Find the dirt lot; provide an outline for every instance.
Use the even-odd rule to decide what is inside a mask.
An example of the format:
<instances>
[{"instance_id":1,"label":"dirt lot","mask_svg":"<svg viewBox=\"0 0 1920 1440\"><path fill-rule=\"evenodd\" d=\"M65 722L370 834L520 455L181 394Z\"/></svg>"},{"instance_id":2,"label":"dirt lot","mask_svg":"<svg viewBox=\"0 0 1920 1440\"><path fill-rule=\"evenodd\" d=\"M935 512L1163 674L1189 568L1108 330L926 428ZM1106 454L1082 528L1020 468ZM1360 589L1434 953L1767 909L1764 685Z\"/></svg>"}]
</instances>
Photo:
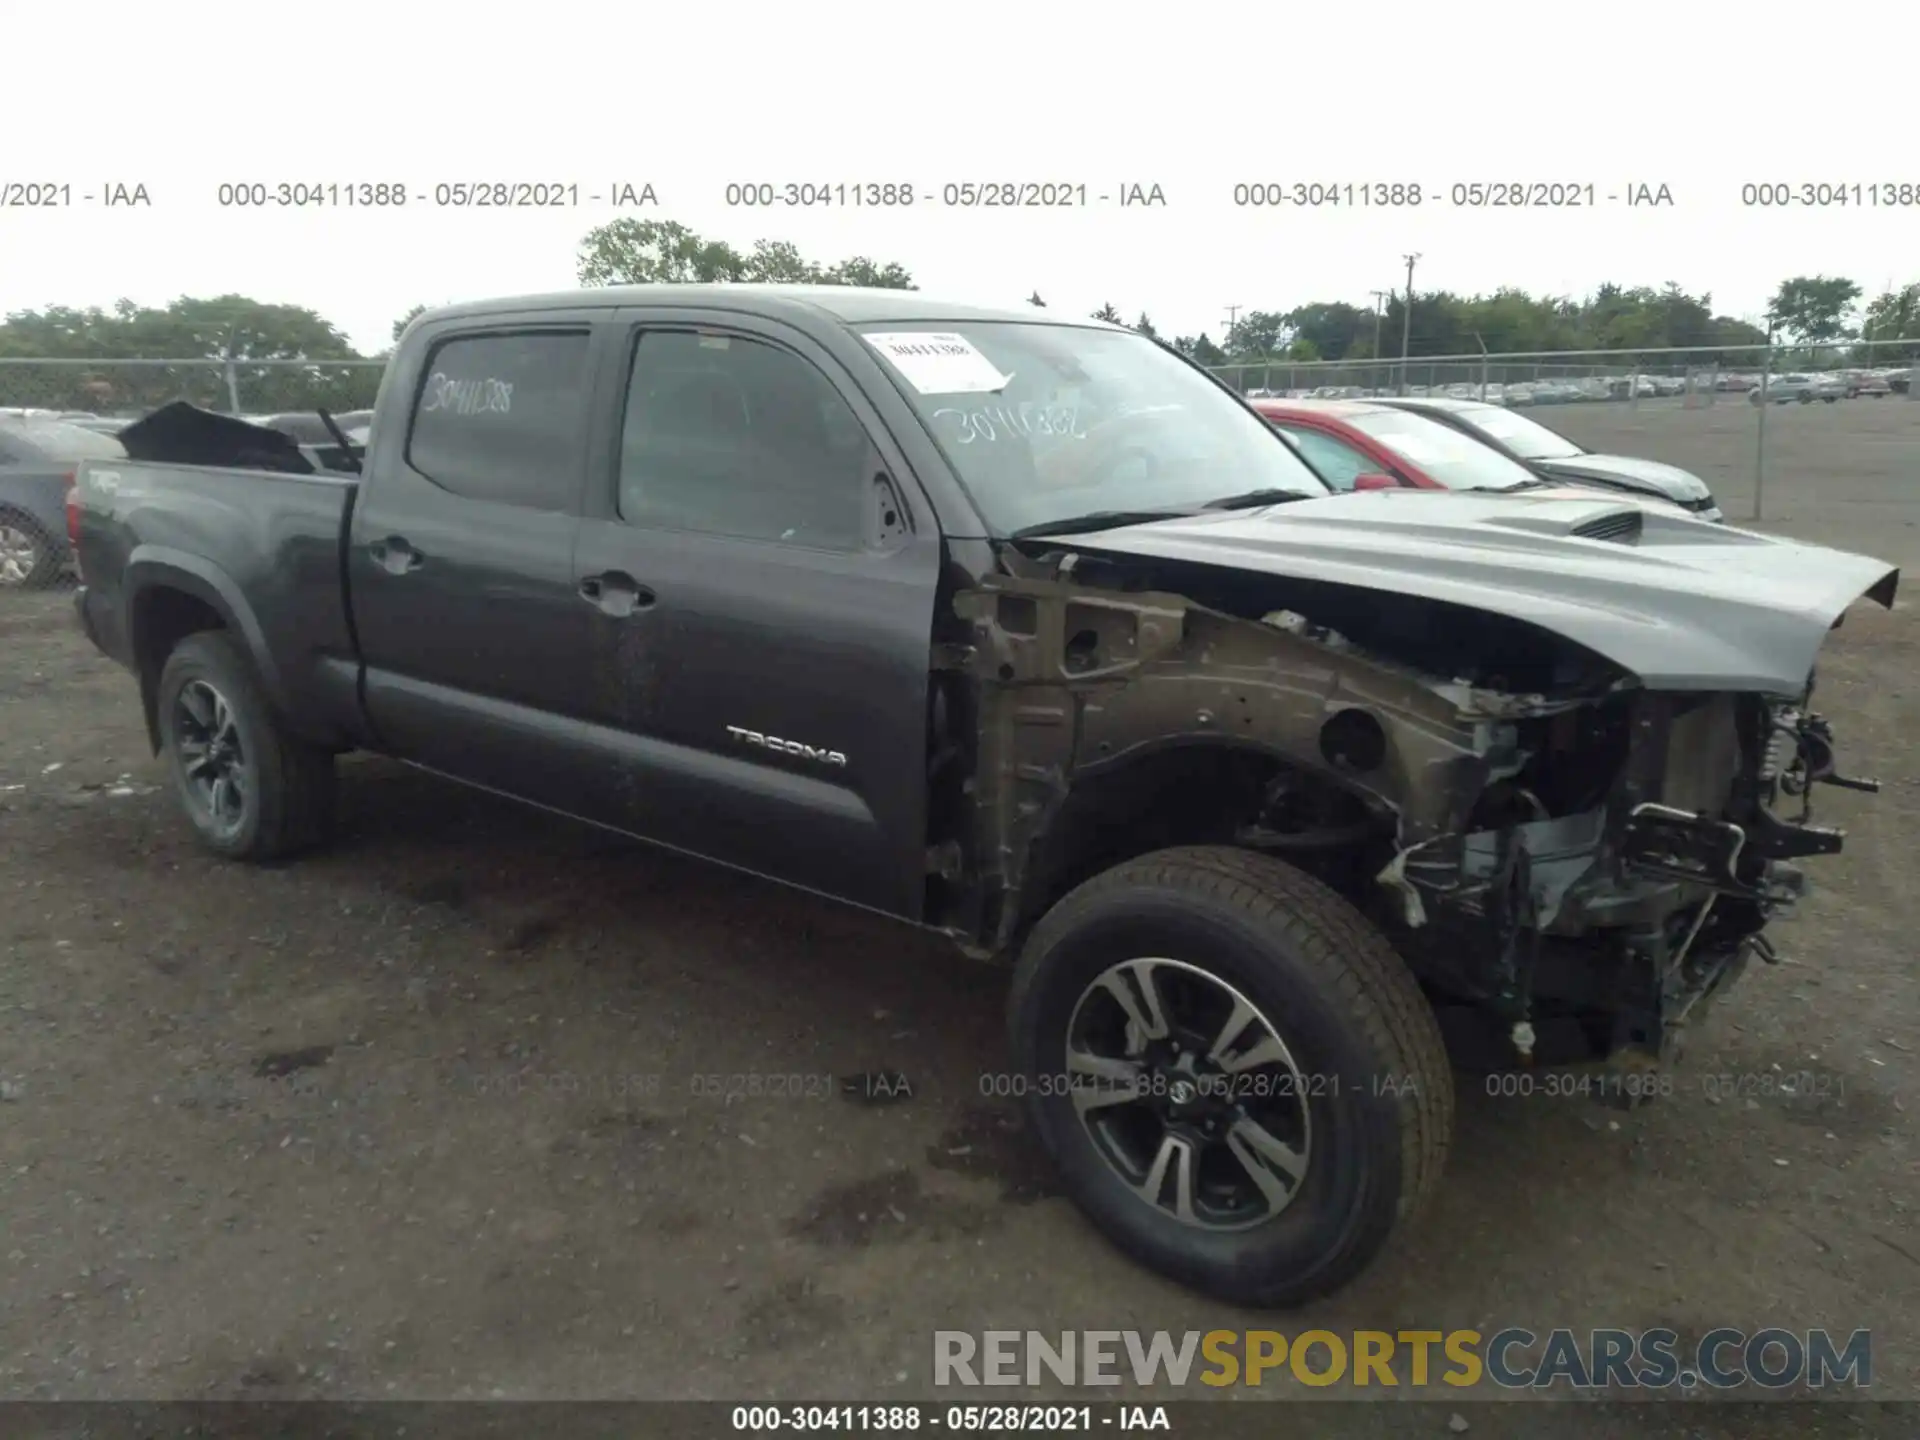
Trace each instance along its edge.
<instances>
[{"instance_id":1,"label":"dirt lot","mask_svg":"<svg viewBox=\"0 0 1920 1440\"><path fill-rule=\"evenodd\" d=\"M345 766L346 833L331 850L281 870L227 867L197 850L146 752L130 682L79 638L64 594L0 601L0 1397L929 1398L934 1328L1216 1327L1260 1324L1161 1283L1112 1254L1056 1196L984 1078L999 1069L1001 979L908 932L363 759ZM1910 607L1854 614L1822 663L1822 691L1851 769L1886 781L1879 798L1824 792L1824 816L1851 829L1848 853L1818 866L1822 890L1780 938L1789 963L1752 973L1699 1034L1679 1095L1633 1114L1578 1101L1493 1099L1465 1076L1451 1173L1433 1213L1369 1278L1285 1328L1581 1327L1871 1327L1880 1398L1920 1398L1919 1006L1912 949L1920 915L1911 859L1920 848L1920 644ZM1792 528L1910 565L1920 556L1920 498L1894 503L1920 453L1920 405L1884 402L1769 416L1780 451L1826 464L1778 487ZM1730 404L1606 440L1706 470L1723 421L1753 421ZM1446 1433L1445 1414L1346 1404L1339 1433ZM803 1099L715 1098L703 1076L817 1075ZM1526 1435L1657 1433L1602 1428L1594 1406L1529 1407ZM1658 1433L1754 1434L1759 1424L1683 1405ZM1873 1433L1793 1405L1766 1433ZM1479 1436L1522 1432L1513 1409L1455 1401ZM1707 1076L1750 1077L1751 1098L1708 1097Z\"/></svg>"}]
</instances>

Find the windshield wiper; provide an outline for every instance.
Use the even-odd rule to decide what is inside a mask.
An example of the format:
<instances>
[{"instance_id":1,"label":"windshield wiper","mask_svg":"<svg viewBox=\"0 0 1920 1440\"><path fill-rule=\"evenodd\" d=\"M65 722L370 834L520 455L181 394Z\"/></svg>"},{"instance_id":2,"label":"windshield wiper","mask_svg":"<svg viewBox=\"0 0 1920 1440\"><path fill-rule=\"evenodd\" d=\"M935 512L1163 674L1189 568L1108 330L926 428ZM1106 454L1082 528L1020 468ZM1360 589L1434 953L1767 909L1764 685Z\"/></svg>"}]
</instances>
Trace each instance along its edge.
<instances>
[{"instance_id":1,"label":"windshield wiper","mask_svg":"<svg viewBox=\"0 0 1920 1440\"><path fill-rule=\"evenodd\" d=\"M1012 531L1011 539L1022 539L1089 532L1149 522L1190 517L1197 512L1190 508L1144 510L1118 510L1096 511L1060 519L1041 522Z\"/></svg>"},{"instance_id":2,"label":"windshield wiper","mask_svg":"<svg viewBox=\"0 0 1920 1440\"><path fill-rule=\"evenodd\" d=\"M1283 488L1269 487L1249 491L1209 501L1201 508L1212 511L1247 509L1298 500L1316 498L1315 492Z\"/></svg>"}]
</instances>

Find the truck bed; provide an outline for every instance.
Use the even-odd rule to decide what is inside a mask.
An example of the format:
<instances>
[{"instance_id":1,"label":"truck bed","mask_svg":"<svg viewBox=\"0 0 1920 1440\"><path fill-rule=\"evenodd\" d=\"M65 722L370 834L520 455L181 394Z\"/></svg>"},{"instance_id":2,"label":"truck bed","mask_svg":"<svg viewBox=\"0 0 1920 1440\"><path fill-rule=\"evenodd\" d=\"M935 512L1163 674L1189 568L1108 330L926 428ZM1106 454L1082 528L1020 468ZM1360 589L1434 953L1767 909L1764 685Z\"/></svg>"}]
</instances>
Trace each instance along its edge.
<instances>
[{"instance_id":1,"label":"truck bed","mask_svg":"<svg viewBox=\"0 0 1920 1440\"><path fill-rule=\"evenodd\" d=\"M361 728L357 699L358 659L344 581L345 543L358 490L358 476L332 472L304 475L261 470L137 461L83 462L75 486L81 587L75 601L83 625L102 651L132 668L136 626L169 622L140 600L143 592L159 584L210 606L246 645L283 712L312 725L315 739L352 738Z\"/></svg>"}]
</instances>

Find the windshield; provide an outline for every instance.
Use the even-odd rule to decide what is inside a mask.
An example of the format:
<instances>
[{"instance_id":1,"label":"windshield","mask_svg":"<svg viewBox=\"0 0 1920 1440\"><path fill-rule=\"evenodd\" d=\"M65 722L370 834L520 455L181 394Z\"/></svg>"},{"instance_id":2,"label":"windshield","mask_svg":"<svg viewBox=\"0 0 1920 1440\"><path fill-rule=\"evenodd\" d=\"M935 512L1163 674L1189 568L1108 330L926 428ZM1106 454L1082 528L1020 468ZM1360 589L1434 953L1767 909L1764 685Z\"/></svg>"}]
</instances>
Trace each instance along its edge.
<instances>
[{"instance_id":1,"label":"windshield","mask_svg":"<svg viewBox=\"0 0 1920 1440\"><path fill-rule=\"evenodd\" d=\"M860 332L904 382L903 388L984 516L999 532L1008 533L1095 512L1189 510L1227 496L1270 491L1313 496L1328 494L1327 487L1259 417L1186 362L1138 334L1048 323L965 322L873 325Z\"/></svg>"},{"instance_id":2,"label":"windshield","mask_svg":"<svg viewBox=\"0 0 1920 1440\"><path fill-rule=\"evenodd\" d=\"M1528 460L1565 459L1583 453L1578 445L1547 427L1523 415L1497 407L1488 407L1484 411L1477 409L1463 412L1462 418L1475 428L1501 443L1516 455Z\"/></svg>"},{"instance_id":3,"label":"windshield","mask_svg":"<svg viewBox=\"0 0 1920 1440\"><path fill-rule=\"evenodd\" d=\"M1537 477L1522 464L1439 422L1410 412L1380 412L1353 416L1349 423L1413 463L1449 489L1507 489L1536 482Z\"/></svg>"}]
</instances>

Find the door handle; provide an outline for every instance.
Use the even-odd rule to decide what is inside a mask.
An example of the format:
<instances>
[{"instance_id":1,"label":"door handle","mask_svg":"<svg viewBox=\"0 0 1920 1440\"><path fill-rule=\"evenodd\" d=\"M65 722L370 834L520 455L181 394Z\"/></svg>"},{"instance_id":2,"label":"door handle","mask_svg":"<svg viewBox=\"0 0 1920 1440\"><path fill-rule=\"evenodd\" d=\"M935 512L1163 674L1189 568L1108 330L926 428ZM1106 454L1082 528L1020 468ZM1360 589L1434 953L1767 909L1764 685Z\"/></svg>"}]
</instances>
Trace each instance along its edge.
<instances>
[{"instance_id":1,"label":"door handle","mask_svg":"<svg viewBox=\"0 0 1920 1440\"><path fill-rule=\"evenodd\" d=\"M614 618L622 618L653 606L657 598L653 591L622 572L615 571L584 577L579 583L579 595Z\"/></svg>"},{"instance_id":2,"label":"door handle","mask_svg":"<svg viewBox=\"0 0 1920 1440\"><path fill-rule=\"evenodd\" d=\"M401 537L392 536L368 545L368 552L372 559L390 574L401 575L418 569L424 561L424 556Z\"/></svg>"}]
</instances>

